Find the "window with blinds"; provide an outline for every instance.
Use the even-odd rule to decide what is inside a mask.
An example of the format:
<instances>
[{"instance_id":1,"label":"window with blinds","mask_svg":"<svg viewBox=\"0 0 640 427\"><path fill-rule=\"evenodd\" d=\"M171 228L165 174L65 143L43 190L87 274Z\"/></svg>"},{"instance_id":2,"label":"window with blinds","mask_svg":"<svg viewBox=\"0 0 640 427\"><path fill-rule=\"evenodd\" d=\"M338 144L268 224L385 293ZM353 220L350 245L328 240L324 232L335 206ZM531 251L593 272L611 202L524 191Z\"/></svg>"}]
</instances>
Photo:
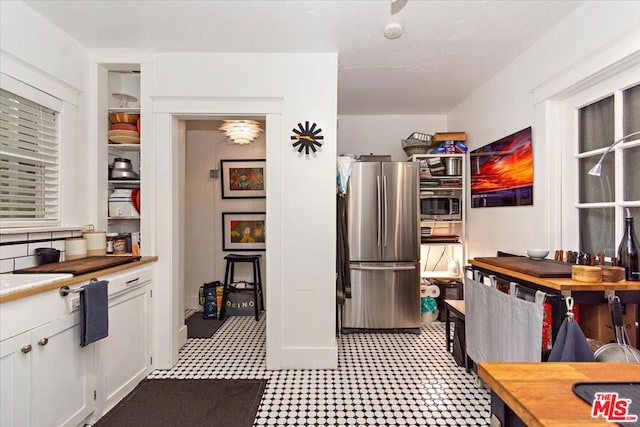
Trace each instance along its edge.
<instances>
[{"instance_id":1,"label":"window with blinds","mask_svg":"<svg viewBox=\"0 0 640 427\"><path fill-rule=\"evenodd\" d=\"M59 222L59 113L47 107L4 90L0 88L0 223L3 228L14 227L54 225Z\"/></svg>"}]
</instances>

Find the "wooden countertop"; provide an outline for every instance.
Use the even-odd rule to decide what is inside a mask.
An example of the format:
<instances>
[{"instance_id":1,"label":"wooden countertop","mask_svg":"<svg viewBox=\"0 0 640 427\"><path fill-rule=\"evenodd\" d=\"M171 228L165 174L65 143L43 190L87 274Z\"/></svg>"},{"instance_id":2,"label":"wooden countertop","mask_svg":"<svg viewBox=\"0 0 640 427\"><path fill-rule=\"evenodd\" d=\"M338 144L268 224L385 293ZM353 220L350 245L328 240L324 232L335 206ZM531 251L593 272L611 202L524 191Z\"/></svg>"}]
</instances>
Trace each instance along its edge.
<instances>
[{"instance_id":1,"label":"wooden countertop","mask_svg":"<svg viewBox=\"0 0 640 427\"><path fill-rule=\"evenodd\" d=\"M533 276L472 259L468 261L471 265L506 275L533 283L552 289L560 291L608 291L606 290L616 291L631 290L636 291L640 290L640 282L633 282L627 281L591 283L575 281L569 278L542 278Z\"/></svg>"},{"instance_id":2,"label":"wooden countertop","mask_svg":"<svg viewBox=\"0 0 640 427\"><path fill-rule=\"evenodd\" d=\"M88 281L92 278L122 271L157 261L159 257L155 256L149 256L143 257L140 260L103 269L61 280L37 287L16 291L0 296L0 304L6 302L29 296L66 286Z\"/></svg>"},{"instance_id":3,"label":"wooden countertop","mask_svg":"<svg viewBox=\"0 0 640 427\"><path fill-rule=\"evenodd\" d=\"M573 393L572 386L575 382L590 381L640 381L640 364L602 363L491 363L485 362L478 365L478 374L498 397L529 427L613 426L602 418L596 419L591 418L591 406Z\"/></svg>"}]
</instances>

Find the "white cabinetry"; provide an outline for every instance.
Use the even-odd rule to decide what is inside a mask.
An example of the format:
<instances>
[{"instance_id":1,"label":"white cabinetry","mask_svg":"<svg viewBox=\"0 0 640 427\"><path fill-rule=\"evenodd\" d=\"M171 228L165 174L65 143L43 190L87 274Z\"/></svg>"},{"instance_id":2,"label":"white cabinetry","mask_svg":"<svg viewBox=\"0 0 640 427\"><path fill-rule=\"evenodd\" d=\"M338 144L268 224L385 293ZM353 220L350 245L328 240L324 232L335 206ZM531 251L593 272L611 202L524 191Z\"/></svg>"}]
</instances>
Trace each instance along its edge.
<instances>
[{"instance_id":1,"label":"white cabinetry","mask_svg":"<svg viewBox=\"0 0 640 427\"><path fill-rule=\"evenodd\" d=\"M95 381L93 373L93 360L94 350L92 346L81 348L79 344L79 323L77 313L72 313L32 330L0 342L1 357L0 361L1 405L0 426L77 426L93 412Z\"/></svg>"},{"instance_id":2,"label":"white cabinetry","mask_svg":"<svg viewBox=\"0 0 640 427\"><path fill-rule=\"evenodd\" d=\"M462 278L462 269L465 259L465 214L466 192L466 154L422 154L412 156L410 160L420 162L421 244L421 265L423 278Z\"/></svg>"},{"instance_id":3,"label":"white cabinetry","mask_svg":"<svg viewBox=\"0 0 640 427\"><path fill-rule=\"evenodd\" d=\"M99 357L96 362L100 367L99 376L101 399L102 404L99 412L103 414L108 411L134 388L148 374L150 367L150 354L149 331L151 310L150 297L150 284L143 284L136 289L124 292L110 299L109 306L109 337L99 342Z\"/></svg>"},{"instance_id":4,"label":"white cabinetry","mask_svg":"<svg viewBox=\"0 0 640 427\"><path fill-rule=\"evenodd\" d=\"M80 327L78 307L79 294L71 294L63 297L55 290L3 303L0 309L0 427L27 426L80 426L87 420L99 418L137 385L151 371L150 338L152 267L144 266L109 275L95 277L109 281L109 337L84 347L80 346ZM34 322L34 313L39 313L38 320ZM25 325L21 330L14 325Z\"/></svg>"},{"instance_id":5,"label":"white cabinetry","mask_svg":"<svg viewBox=\"0 0 640 427\"><path fill-rule=\"evenodd\" d=\"M31 361L31 427L68 426L77 426L93 412L95 383L94 368L94 346L79 347L80 325L78 311L35 329L31 333L32 348Z\"/></svg>"},{"instance_id":6,"label":"white cabinetry","mask_svg":"<svg viewBox=\"0 0 640 427\"><path fill-rule=\"evenodd\" d=\"M4 427L15 426L29 426L30 410L29 400L30 396L30 364L32 347L31 342L31 332L26 332L0 342L0 426Z\"/></svg>"}]
</instances>

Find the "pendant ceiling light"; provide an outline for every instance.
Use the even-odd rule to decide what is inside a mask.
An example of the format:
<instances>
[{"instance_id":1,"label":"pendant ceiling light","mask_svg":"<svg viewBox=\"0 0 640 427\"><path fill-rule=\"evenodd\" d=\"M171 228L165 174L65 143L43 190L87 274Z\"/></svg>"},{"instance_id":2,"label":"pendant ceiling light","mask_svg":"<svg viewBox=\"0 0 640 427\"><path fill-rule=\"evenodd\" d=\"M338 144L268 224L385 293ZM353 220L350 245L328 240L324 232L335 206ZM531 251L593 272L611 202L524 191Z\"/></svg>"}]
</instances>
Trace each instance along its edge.
<instances>
[{"instance_id":1,"label":"pendant ceiling light","mask_svg":"<svg viewBox=\"0 0 640 427\"><path fill-rule=\"evenodd\" d=\"M256 139L262 130L258 121L251 120L224 120L224 124L219 129L224 132L226 137L233 143L242 145L251 143L252 141Z\"/></svg>"}]
</instances>

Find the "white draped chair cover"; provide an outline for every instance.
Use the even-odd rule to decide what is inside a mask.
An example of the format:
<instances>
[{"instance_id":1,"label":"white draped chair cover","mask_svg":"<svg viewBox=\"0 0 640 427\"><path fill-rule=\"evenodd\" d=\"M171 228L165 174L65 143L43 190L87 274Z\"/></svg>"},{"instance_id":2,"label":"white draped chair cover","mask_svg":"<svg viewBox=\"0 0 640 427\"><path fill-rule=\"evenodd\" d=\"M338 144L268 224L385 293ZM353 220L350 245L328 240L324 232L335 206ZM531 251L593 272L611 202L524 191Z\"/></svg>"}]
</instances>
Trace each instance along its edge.
<instances>
[{"instance_id":1,"label":"white draped chair cover","mask_svg":"<svg viewBox=\"0 0 640 427\"><path fill-rule=\"evenodd\" d=\"M495 279L490 277L491 285L484 284L477 273L473 280L465 276L465 312L466 348L468 356L476 362L541 362L544 293L537 291L534 303L515 297L515 284L512 283L510 295L495 289Z\"/></svg>"}]
</instances>

